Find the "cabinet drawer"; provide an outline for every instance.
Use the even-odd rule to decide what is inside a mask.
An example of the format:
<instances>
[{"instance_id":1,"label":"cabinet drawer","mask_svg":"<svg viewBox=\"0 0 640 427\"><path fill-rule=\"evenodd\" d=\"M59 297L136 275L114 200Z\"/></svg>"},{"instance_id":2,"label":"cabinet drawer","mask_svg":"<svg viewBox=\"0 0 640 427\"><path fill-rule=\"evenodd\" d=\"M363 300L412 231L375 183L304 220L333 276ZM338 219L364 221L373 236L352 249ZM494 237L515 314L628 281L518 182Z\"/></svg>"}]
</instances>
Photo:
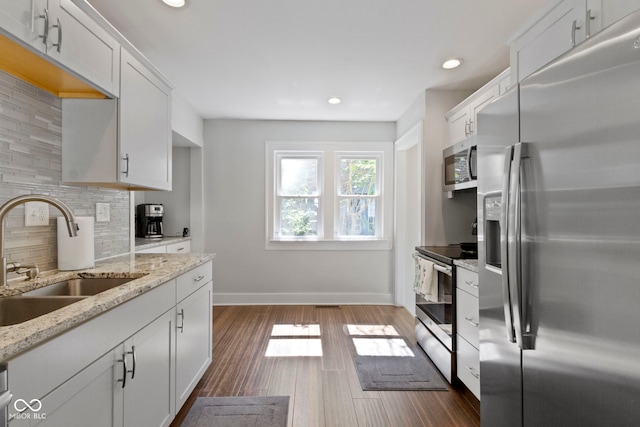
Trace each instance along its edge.
<instances>
[{"instance_id":1,"label":"cabinet drawer","mask_svg":"<svg viewBox=\"0 0 640 427\"><path fill-rule=\"evenodd\" d=\"M478 298L475 297L460 289L456 289L456 321L457 333L461 335L473 345L476 349L479 348L479 307Z\"/></svg>"},{"instance_id":2,"label":"cabinet drawer","mask_svg":"<svg viewBox=\"0 0 640 427\"><path fill-rule=\"evenodd\" d=\"M471 345L462 337L458 334L457 339L457 376L469 389L479 400L480 398L480 376L479 355L479 351Z\"/></svg>"},{"instance_id":3,"label":"cabinet drawer","mask_svg":"<svg viewBox=\"0 0 640 427\"><path fill-rule=\"evenodd\" d=\"M456 284L457 288L461 289L478 298L478 286L479 282L478 277L478 273L458 267L456 270Z\"/></svg>"},{"instance_id":4,"label":"cabinet drawer","mask_svg":"<svg viewBox=\"0 0 640 427\"><path fill-rule=\"evenodd\" d=\"M188 241L184 241L182 242L181 242L170 244L166 246L166 253L189 253L190 251L190 242Z\"/></svg>"},{"instance_id":5,"label":"cabinet drawer","mask_svg":"<svg viewBox=\"0 0 640 427\"><path fill-rule=\"evenodd\" d=\"M177 278L177 301L179 302L208 282L212 280L212 262L208 262L182 275Z\"/></svg>"}]
</instances>

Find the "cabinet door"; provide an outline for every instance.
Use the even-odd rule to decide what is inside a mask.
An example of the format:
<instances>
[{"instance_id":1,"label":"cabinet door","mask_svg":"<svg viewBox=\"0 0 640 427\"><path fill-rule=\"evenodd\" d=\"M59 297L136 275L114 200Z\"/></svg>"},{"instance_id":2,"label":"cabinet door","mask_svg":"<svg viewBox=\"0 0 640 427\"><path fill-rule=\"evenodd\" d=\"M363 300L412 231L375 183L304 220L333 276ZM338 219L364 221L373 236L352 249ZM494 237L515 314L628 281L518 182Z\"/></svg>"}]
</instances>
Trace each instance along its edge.
<instances>
[{"instance_id":1,"label":"cabinet door","mask_svg":"<svg viewBox=\"0 0 640 427\"><path fill-rule=\"evenodd\" d=\"M479 348L479 307L478 298L471 295L460 289L456 289L456 326L458 333L477 349Z\"/></svg>"},{"instance_id":2,"label":"cabinet door","mask_svg":"<svg viewBox=\"0 0 640 427\"><path fill-rule=\"evenodd\" d=\"M469 133L473 134L477 133L477 115L480 110L493 100L499 96L499 84L484 90L474 99L470 105L469 120Z\"/></svg>"},{"instance_id":3,"label":"cabinet door","mask_svg":"<svg viewBox=\"0 0 640 427\"><path fill-rule=\"evenodd\" d=\"M511 78L513 82L522 80L529 75L570 49L575 45L584 40L585 36L584 18L586 17L586 0L564 0L548 12L535 24L519 38L514 43L511 47L511 59L512 71L515 71L515 77Z\"/></svg>"},{"instance_id":4,"label":"cabinet door","mask_svg":"<svg viewBox=\"0 0 640 427\"><path fill-rule=\"evenodd\" d=\"M211 362L212 358L212 284L210 282L192 294L177 305L176 336L176 412L180 409L187 399Z\"/></svg>"},{"instance_id":5,"label":"cabinet door","mask_svg":"<svg viewBox=\"0 0 640 427\"><path fill-rule=\"evenodd\" d=\"M172 171L171 166L172 159L171 140L171 96L170 89L126 50L121 49L121 81L119 107L120 131L119 139L120 171L119 175L122 182L162 190L171 190Z\"/></svg>"},{"instance_id":6,"label":"cabinet door","mask_svg":"<svg viewBox=\"0 0 640 427\"><path fill-rule=\"evenodd\" d=\"M470 119L468 106L466 106L451 115L448 120L449 136L449 145L453 145L466 139L469 135L469 123Z\"/></svg>"},{"instance_id":7,"label":"cabinet door","mask_svg":"<svg viewBox=\"0 0 640 427\"><path fill-rule=\"evenodd\" d=\"M480 376L481 374L479 360L479 351L467 342L464 338L457 334L457 376L469 389L480 400Z\"/></svg>"},{"instance_id":8,"label":"cabinet door","mask_svg":"<svg viewBox=\"0 0 640 427\"><path fill-rule=\"evenodd\" d=\"M122 382L118 382L115 391L115 398L122 408L123 418L122 425L131 427L144 426L153 427L168 426L175 415L175 396L172 387L175 373L172 362L175 353L172 348L174 329L174 310L170 310L148 325L125 342L120 357L126 357L128 373L125 385L122 389ZM121 412L116 406L115 413Z\"/></svg>"},{"instance_id":9,"label":"cabinet door","mask_svg":"<svg viewBox=\"0 0 640 427\"><path fill-rule=\"evenodd\" d=\"M604 28L612 24L620 19L636 10L640 9L640 0L598 0L595 6L589 3L596 1L597 0L588 0L588 7L594 7L602 6L602 27Z\"/></svg>"},{"instance_id":10,"label":"cabinet door","mask_svg":"<svg viewBox=\"0 0 640 427\"><path fill-rule=\"evenodd\" d=\"M94 85L99 87L114 96L119 96L119 70L120 48L118 42L69 0L50 0L50 27L47 45L47 54Z\"/></svg>"},{"instance_id":11,"label":"cabinet door","mask_svg":"<svg viewBox=\"0 0 640 427\"><path fill-rule=\"evenodd\" d=\"M116 351L110 351L42 399L42 406L41 410L33 414L32 425L52 427L66 427L72 425L82 426L107 427L114 426L113 402L116 371L117 367L117 355ZM21 420L16 420L15 426L21 425Z\"/></svg>"},{"instance_id":12,"label":"cabinet door","mask_svg":"<svg viewBox=\"0 0 640 427\"><path fill-rule=\"evenodd\" d=\"M46 48L44 40L47 4L47 0L40 0L24 1L14 0L0 2L0 27L3 33L7 33L16 38L40 51L44 52Z\"/></svg>"}]
</instances>

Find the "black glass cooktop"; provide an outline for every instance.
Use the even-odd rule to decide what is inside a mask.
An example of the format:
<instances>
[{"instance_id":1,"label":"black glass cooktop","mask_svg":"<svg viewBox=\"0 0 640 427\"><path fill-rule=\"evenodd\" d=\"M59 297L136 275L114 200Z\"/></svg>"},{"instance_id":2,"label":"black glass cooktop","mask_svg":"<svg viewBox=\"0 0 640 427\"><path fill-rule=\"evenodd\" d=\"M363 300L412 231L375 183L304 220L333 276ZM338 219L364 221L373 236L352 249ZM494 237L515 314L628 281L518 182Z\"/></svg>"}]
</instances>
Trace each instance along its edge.
<instances>
[{"instance_id":1,"label":"black glass cooktop","mask_svg":"<svg viewBox=\"0 0 640 427\"><path fill-rule=\"evenodd\" d=\"M477 253L467 252L462 250L459 245L450 245L446 246L417 246L415 249L421 254L439 261L446 264L453 265L453 260L458 259L477 259Z\"/></svg>"}]
</instances>

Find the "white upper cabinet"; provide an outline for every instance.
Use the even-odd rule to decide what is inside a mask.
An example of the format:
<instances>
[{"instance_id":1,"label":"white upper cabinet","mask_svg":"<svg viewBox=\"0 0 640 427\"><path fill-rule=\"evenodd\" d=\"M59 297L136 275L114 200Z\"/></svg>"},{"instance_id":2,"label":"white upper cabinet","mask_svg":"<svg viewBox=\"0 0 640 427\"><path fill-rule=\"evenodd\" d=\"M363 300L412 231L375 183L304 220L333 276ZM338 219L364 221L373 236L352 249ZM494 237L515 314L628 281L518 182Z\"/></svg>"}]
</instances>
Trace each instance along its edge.
<instances>
[{"instance_id":1,"label":"white upper cabinet","mask_svg":"<svg viewBox=\"0 0 640 427\"><path fill-rule=\"evenodd\" d=\"M615 22L634 11L640 9L640 0L600 0L602 11L602 28L605 28Z\"/></svg>"},{"instance_id":2,"label":"white upper cabinet","mask_svg":"<svg viewBox=\"0 0 640 427\"><path fill-rule=\"evenodd\" d=\"M448 122L449 135L448 146L458 143L476 134L477 132L477 115L480 110L506 90L507 85L506 83L509 79L509 70L504 71L447 113L445 117Z\"/></svg>"},{"instance_id":3,"label":"white upper cabinet","mask_svg":"<svg viewBox=\"0 0 640 427\"><path fill-rule=\"evenodd\" d=\"M47 0L35 0L31 1L4 1L0 3L0 25L3 33L18 39L37 50L42 52L46 52L45 28L48 28L45 24L48 20Z\"/></svg>"},{"instance_id":4,"label":"white upper cabinet","mask_svg":"<svg viewBox=\"0 0 640 427\"><path fill-rule=\"evenodd\" d=\"M153 73L123 48L121 55L120 98L103 100L85 99L64 99L62 103L63 109L62 170L63 182L78 183L108 187L138 189L171 190L172 175L171 116L171 89Z\"/></svg>"},{"instance_id":5,"label":"white upper cabinet","mask_svg":"<svg viewBox=\"0 0 640 427\"><path fill-rule=\"evenodd\" d=\"M47 54L66 67L84 78L110 95L118 97L119 91L120 46L117 41L69 0L49 0L49 21L50 27L47 42Z\"/></svg>"},{"instance_id":6,"label":"white upper cabinet","mask_svg":"<svg viewBox=\"0 0 640 427\"><path fill-rule=\"evenodd\" d=\"M535 71L542 67L580 43L629 13L640 8L640 0L558 0L549 3L534 16L531 21L520 30L509 42L510 46L511 82L515 83L522 80Z\"/></svg>"},{"instance_id":7,"label":"white upper cabinet","mask_svg":"<svg viewBox=\"0 0 640 427\"><path fill-rule=\"evenodd\" d=\"M27 46L32 50L44 54L47 59L61 69L82 80L108 96L119 96L119 73L120 47L118 41L69 0L33 0L31 1L5 1L0 4L0 26L3 33ZM65 92L66 89L62 83L63 88L45 87L62 97L72 97L78 94ZM14 71L24 75L32 75L38 72L31 69L26 73L19 69ZM22 68L32 66L32 64L20 64Z\"/></svg>"},{"instance_id":8,"label":"white upper cabinet","mask_svg":"<svg viewBox=\"0 0 640 427\"><path fill-rule=\"evenodd\" d=\"M120 142L119 154L120 158L120 181L131 185L163 190L171 190L172 176L171 104L171 89L130 53L123 49L121 56L121 91L119 116Z\"/></svg>"}]
</instances>

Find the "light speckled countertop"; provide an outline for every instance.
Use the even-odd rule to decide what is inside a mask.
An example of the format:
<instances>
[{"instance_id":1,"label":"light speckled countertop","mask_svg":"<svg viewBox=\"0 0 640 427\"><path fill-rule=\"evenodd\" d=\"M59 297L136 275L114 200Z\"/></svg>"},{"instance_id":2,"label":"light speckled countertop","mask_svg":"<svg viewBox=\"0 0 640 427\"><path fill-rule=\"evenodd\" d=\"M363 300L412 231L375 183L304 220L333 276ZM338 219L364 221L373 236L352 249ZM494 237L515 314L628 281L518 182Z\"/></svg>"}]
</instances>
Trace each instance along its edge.
<instances>
[{"instance_id":1,"label":"light speckled countertop","mask_svg":"<svg viewBox=\"0 0 640 427\"><path fill-rule=\"evenodd\" d=\"M478 260L476 259L457 259L455 260L454 261L454 265L458 266L477 273L479 271L478 266Z\"/></svg>"},{"instance_id":2,"label":"light speckled countertop","mask_svg":"<svg viewBox=\"0 0 640 427\"><path fill-rule=\"evenodd\" d=\"M185 241L190 241L192 237L170 236L166 236L159 239L148 239L136 237L135 240L135 250L137 251L174 243L177 243Z\"/></svg>"},{"instance_id":3,"label":"light speckled countertop","mask_svg":"<svg viewBox=\"0 0 640 427\"><path fill-rule=\"evenodd\" d=\"M122 285L82 300L47 314L19 324L0 327L0 362L8 359L28 349L116 306L156 287L198 266L214 259L215 254L137 254L121 256L97 262L95 268L76 271L52 271L43 273L38 279L29 281L11 281L8 287L0 288L0 297L15 295L62 281L79 277L131 277L135 279Z\"/></svg>"}]
</instances>

